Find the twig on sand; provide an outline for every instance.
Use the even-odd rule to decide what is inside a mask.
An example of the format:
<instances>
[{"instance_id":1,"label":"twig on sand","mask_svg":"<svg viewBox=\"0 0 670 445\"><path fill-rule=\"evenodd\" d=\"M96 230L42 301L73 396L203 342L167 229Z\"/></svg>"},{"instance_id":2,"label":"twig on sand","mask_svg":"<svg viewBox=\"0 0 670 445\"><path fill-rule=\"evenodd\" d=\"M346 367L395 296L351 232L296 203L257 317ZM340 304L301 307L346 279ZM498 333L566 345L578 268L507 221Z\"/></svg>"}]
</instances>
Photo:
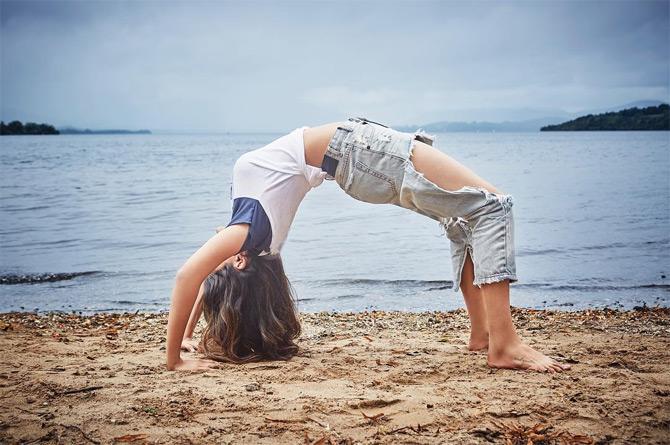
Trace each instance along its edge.
<instances>
[{"instance_id":1,"label":"twig on sand","mask_svg":"<svg viewBox=\"0 0 670 445\"><path fill-rule=\"evenodd\" d=\"M92 443L96 444L100 444L100 442L88 436L80 427L75 425L72 425L58 424L62 427L68 429L73 429L78 430L85 439Z\"/></svg>"},{"instance_id":2,"label":"twig on sand","mask_svg":"<svg viewBox=\"0 0 670 445\"><path fill-rule=\"evenodd\" d=\"M305 418L293 419L282 419L265 417L264 419L267 421L282 423L304 423L308 421L311 421L316 423L320 426L324 428L329 429L329 424L323 422L315 418L309 416Z\"/></svg>"},{"instance_id":3,"label":"twig on sand","mask_svg":"<svg viewBox=\"0 0 670 445\"><path fill-rule=\"evenodd\" d=\"M54 439L55 434L55 430L51 430L45 434L44 435L33 440L25 443L27 445L40 442L44 442L49 440Z\"/></svg>"},{"instance_id":4,"label":"twig on sand","mask_svg":"<svg viewBox=\"0 0 670 445\"><path fill-rule=\"evenodd\" d=\"M143 433L139 434L128 434L123 436L117 437L116 436L113 440L114 443L119 442L129 442L144 441L149 436L146 434Z\"/></svg>"},{"instance_id":5,"label":"twig on sand","mask_svg":"<svg viewBox=\"0 0 670 445\"><path fill-rule=\"evenodd\" d=\"M267 421L282 423L302 423L306 422L307 419L276 419L267 417L263 418Z\"/></svg>"},{"instance_id":6,"label":"twig on sand","mask_svg":"<svg viewBox=\"0 0 670 445\"><path fill-rule=\"evenodd\" d=\"M398 403L403 401L400 399L393 399L389 400L379 399L372 400L367 400L361 401L357 403L350 403L349 406L353 408L359 408L357 409L366 408L379 408L384 407Z\"/></svg>"},{"instance_id":7,"label":"twig on sand","mask_svg":"<svg viewBox=\"0 0 670 445\"><path fill-rule=\"evenodd\" d=\"M416 426L408 425L397 428L387 432L386 434L405 433L407 429L415 433L419 434L430 431L426 428L434 424L433 423L429 423L424 425L418 424ZM440 429L438 426L437 433Z\"/></svg>"},{"instance_id":8,"label":"twig on sand","mask_svg":"<svg viewBox=\"0 0 670 445\"><path fill-rule=\"evenodd\" d=\"M412 430L412 431L416 432L416 430L413 426L409 425L406 425L406 426L394 429L388 432L388 434L394 434L399 432L403 432L408 429Z\"/></svg>"},{"instance_id":9,"label":"twig on sand","mask_svg":"<svg viewBox=\"0 0 670 445\"><path fill-rule=\"evenodd\" d=\"M375 415L370 416L365 413L366 412L360 411L364 418L368 420L370 420L374 423L375 423L381 418L384 416L384 413L380 413Z\"/></svg>"},{"instance_id":10,"label":"twig on sand","mask_svg":"<svg viewBox=\"0 0 670 445\"><path fill-rule=\"evenodd\" d=\"M312 421L316 423L322 427L328 429L330 429L329 424L322 422L321 421L310 416L308 416L307 419Z\"/></svg>"},{"instance_id":11,"label":"twig on sand","mask_svg":"<svg viewBox=\"0 0 670 445\"><path fill-rule=\"evenodd\" d=\"M565 431L554 431L553 425L538 423L531 427L519 423L513 422L507 424L497 421L491 421L492 425L499 429L498 435L502 434L508 442L517 443L524 443L547 442L559 440L563 443L576 444L594 444L595 442L591 437L584 435L575 435Z\"/></svg>"},{"instance_id":12,"label":"twig on sand","mask_svg":"<svg viewBox=\"0 0 670 445\"><path fill-rule=\"evenodd\" d=\"M100 389L104 388L103 387L102 385L98 385L96 386L92 386L76 389L72 389L64 391L57 393L60 395L66 395L84 392L88 392Z\"/></svg>"}]
</instances>

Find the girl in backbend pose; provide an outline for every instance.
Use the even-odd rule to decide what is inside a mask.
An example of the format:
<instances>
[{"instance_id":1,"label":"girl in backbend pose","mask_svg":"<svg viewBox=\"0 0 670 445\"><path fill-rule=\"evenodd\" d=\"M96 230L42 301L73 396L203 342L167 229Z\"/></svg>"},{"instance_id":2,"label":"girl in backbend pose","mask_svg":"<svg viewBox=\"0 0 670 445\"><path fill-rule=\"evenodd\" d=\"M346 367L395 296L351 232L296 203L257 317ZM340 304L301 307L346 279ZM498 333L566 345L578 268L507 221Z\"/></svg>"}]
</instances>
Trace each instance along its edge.
<instances>
[{"instance_id":1,"label":"girl in backbend pose","mask_svg":"<svg viewBox=\"0 0 670 445\"><path fill-rule=\"evenodd\" d=\"M490 367L527 369L556 373L569 368L523 343L515 331L510 311L509 284L516 281L512 196L503 193L449 156L432 146L433 138L421 131L404 133L364 118L350 118L346 121L314 127L300 127L259 149L245 153L235 162L231 193L233 204L231 221L192 255L177 272L167 327L167 368L176 370L206 368L213 363L208 360L180 358L180 349L195 351L197 344L190 338L202 311L207 324L198 348L209 358L236 363L272 359L290 359L298 350L294 340L300 335L300 326L290 285L283 269L280 252L300 203L308 191L331 178L348 194L358 200L376 204L392 204L409 209L439 221L450 240L456 291L462 290L471 323L469 349L488 349L487 363Z\"/></svg>"}]
</instances>

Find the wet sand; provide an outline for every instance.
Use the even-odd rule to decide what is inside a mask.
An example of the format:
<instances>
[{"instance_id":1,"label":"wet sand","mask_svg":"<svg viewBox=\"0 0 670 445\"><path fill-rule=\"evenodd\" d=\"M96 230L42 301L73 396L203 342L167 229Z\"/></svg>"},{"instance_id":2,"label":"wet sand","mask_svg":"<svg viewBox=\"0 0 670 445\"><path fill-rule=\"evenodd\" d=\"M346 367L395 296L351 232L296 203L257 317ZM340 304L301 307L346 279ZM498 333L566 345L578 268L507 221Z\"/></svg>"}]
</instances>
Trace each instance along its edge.
<instances>
[{"instance_id":1,"label":"wet sand","mask_svg":"<svg viewBox=\"0 0 670 445\"><path fill-rule=\"evenodd\" d=\"M300 354L288 362L267 362L244 365L223 364L206 372L177 373L164 370L165 314L102 314L91 316L18 313L0 314L0 343L3 356L0 365L0 443L291 443L319 444L378 443L566 443L589 444L670 442L670 382L669 361L670 310L666 308L642 308L632 311L598 310L574 312L516 309L512 311L520 333L529 344L573 366L570 371L554 374L488 369L485 354L467 351L468 323L465 311L417 313L380 312L304 314Z\"/></svg>"}]
</instances>

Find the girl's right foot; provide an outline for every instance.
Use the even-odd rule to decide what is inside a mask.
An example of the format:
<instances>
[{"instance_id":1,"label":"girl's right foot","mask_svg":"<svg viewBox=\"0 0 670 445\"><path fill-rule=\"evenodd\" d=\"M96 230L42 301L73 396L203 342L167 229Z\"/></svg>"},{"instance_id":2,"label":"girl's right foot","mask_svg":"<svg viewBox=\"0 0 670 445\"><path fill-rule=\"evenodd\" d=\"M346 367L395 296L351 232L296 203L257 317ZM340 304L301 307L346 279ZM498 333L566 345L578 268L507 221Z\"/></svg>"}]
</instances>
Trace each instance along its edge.
<instances>
[{"instance_id":1,"label":"girl's right foot","mask_svg":"<svg viewBox=\"0 0 670 445\"><path fill-rule=\"evenodd\" d=\"M554 359L543 354L527 345L524 344L519 341L498 350L489 350L487 364L493 368L522 369L553 373L571 369L570 365L560 363Z\"/></svg>"}]
</instances>

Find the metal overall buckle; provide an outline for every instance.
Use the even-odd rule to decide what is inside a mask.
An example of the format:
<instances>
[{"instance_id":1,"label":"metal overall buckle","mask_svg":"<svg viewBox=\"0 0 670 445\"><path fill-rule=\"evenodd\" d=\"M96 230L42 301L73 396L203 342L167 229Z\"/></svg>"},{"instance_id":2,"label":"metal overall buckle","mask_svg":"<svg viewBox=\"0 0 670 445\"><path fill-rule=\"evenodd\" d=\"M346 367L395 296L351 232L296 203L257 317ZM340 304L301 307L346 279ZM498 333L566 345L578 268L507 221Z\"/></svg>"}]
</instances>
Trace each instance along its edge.
<instances>
[{"instance_id":1,"label":"metal overall buckle","mask_svg":"<svg viewBox=\"0 0 670 445\"><path fill-rule=\"evenodd\" d=\"M369 123L377 124L383 127L388 128L390 128L386 125L382 124L382 123L370 120L364 117L354 117L356 118L351 118L348 120L358 119L360 122L364 124Z\"/></svg>"}]
</instances>

